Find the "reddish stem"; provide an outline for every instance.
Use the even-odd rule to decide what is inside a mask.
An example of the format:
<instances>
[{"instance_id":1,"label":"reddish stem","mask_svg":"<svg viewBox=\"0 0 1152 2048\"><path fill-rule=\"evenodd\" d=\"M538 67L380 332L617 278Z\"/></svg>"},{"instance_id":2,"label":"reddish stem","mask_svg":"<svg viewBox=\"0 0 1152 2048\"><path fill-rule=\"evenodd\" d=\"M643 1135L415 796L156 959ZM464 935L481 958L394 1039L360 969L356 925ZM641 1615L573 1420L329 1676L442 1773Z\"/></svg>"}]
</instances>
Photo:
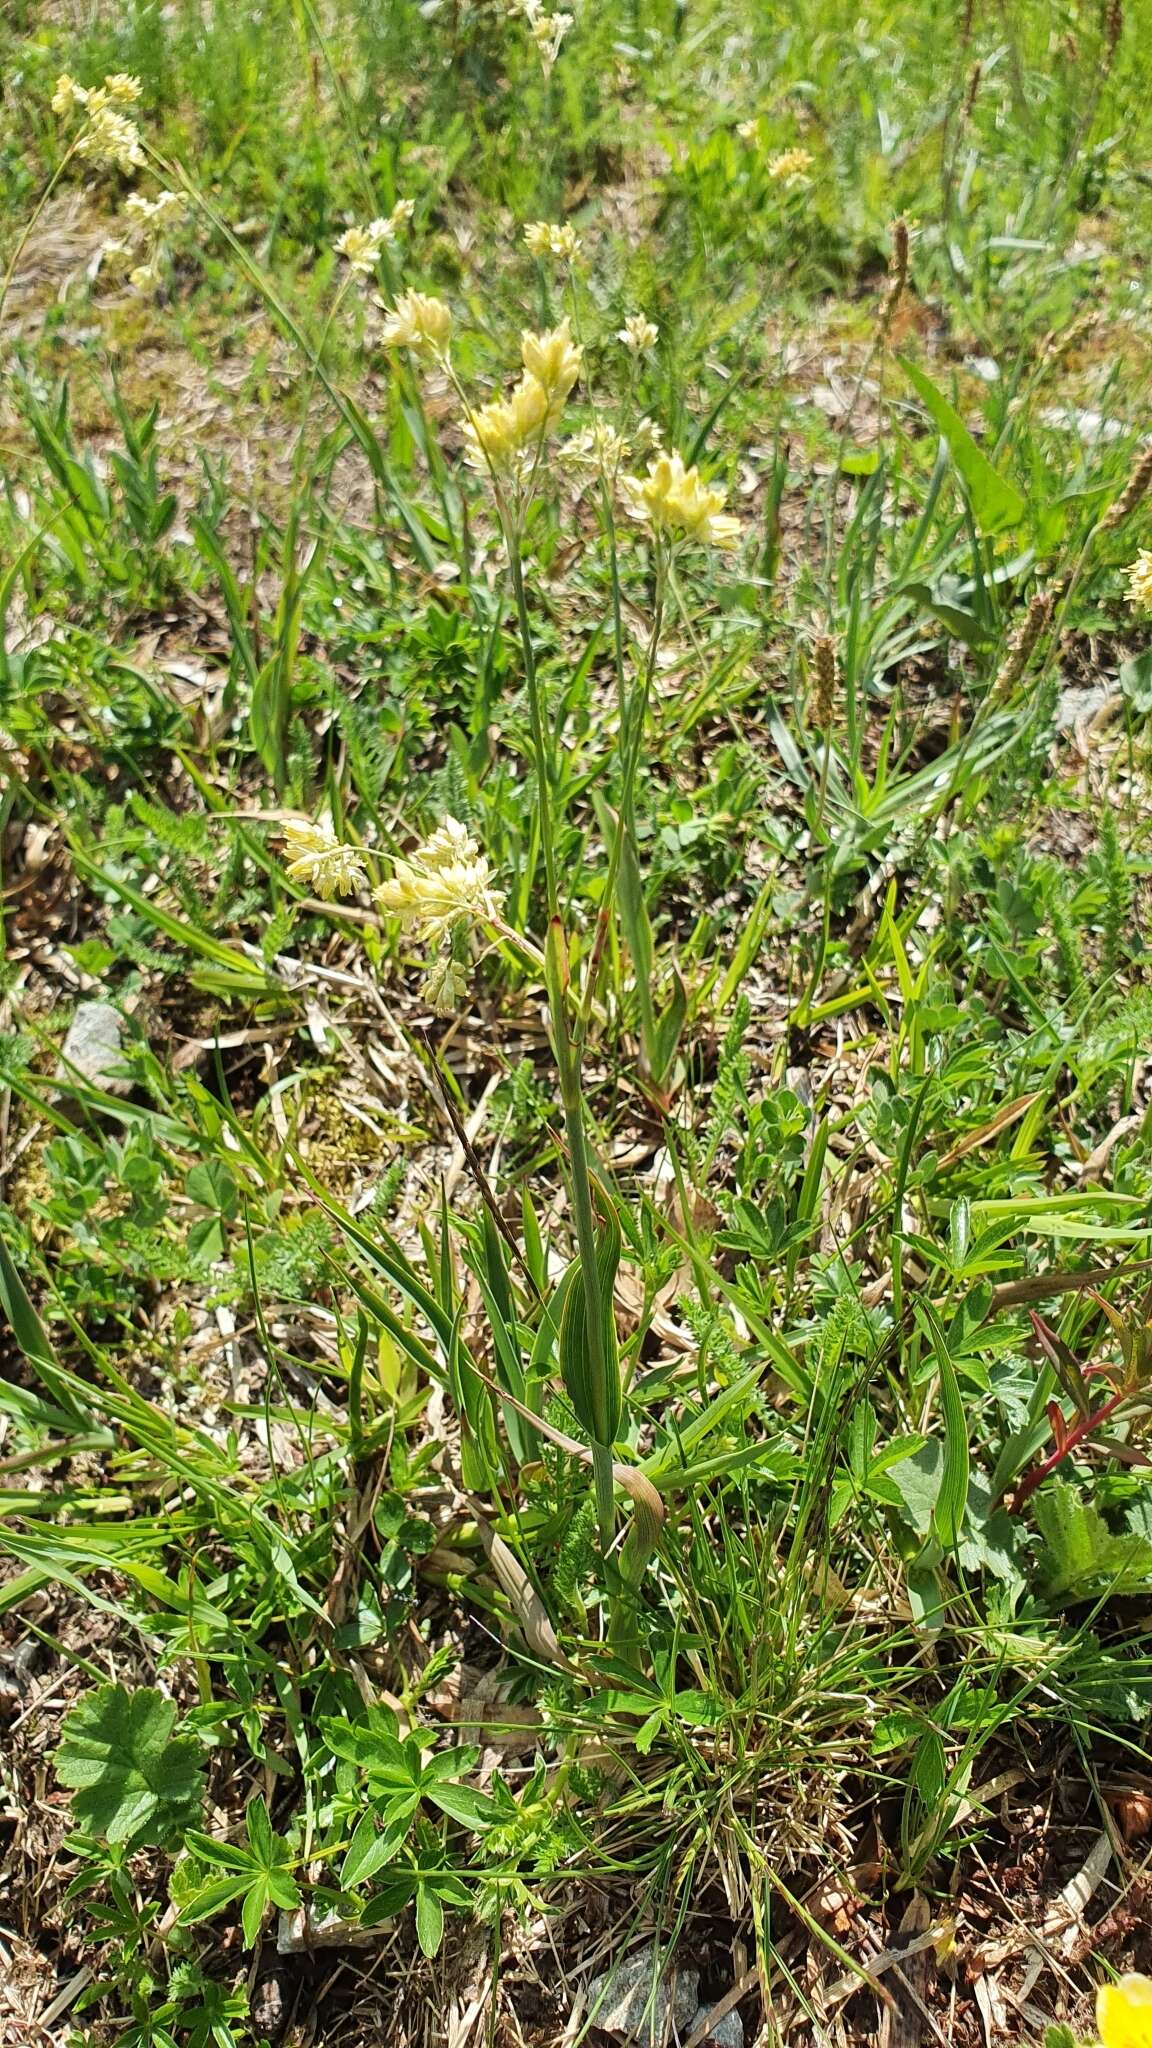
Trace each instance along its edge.
<instances>
[{"instance_id":1,"label":"reddish stem","mask_svg":"<svg viewBox=\"0 0 1152 2048\"><path fill-rule=\"evenodd\" d=\"M1121 1389L1092 1414L1080 1418L1051 1453L1022 1480L1013 1498L1011 1511L1017 1513L1048 1475L1114 1412L1125 1398L1125 1390Z\"/></svg>"}]
</instances>

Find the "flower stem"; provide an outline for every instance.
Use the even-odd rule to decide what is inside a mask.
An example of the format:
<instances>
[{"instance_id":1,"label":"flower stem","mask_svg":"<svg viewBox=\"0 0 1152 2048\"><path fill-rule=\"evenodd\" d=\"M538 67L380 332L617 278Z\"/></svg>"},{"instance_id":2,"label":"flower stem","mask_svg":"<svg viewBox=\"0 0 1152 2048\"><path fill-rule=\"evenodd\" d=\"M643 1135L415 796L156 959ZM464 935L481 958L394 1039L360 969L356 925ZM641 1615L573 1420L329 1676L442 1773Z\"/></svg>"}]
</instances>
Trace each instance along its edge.
<instances>
[{"instance_id":1,"label":"flower stem","mask_svg":"<svg viewBox=\"0 0 1152 2048\"><path fill-rule=\"evenodd\" d=\"M508 521L505 532L523 656L536 773L549 928L547 983L553 1042L567 1140L570 1191L584 1300L590 1374L595 1387L606 1388L608 1373L618 1370L605 1345L605 1307L602 1296L579 1045L573 1039L568 1016L568 962L560 907L551 784L551 755L531 632L518 531ZM611 1442L592 1441L598 1518L603 1549L606 1555L615 1533Z\"/></svg>"}]
</instances>

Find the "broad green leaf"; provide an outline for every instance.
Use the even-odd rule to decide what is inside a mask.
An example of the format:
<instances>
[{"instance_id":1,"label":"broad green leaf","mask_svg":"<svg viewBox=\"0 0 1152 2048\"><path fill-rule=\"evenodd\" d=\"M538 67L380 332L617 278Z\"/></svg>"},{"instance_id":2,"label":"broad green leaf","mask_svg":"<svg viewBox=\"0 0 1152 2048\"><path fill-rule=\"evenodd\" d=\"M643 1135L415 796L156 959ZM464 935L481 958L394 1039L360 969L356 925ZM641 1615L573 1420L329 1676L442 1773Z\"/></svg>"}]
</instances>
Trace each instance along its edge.
<instances>
[{"instance_id":1,"label":"broad green leaf","mask_svg":"<svg viewBox=\"0 0 1152 2048\"><path fill-rule=\"evenodd\" d=\"M65 1720L55 1761L58 1780L73 1791L72 1812L77 1826L111 1843L169 1844L198 1819L204 1795L202 1749L194 1735L176 1734L177 1706L157 1690L146 1687L130 1693L123 1685L109 1684L84 1697Z\"/></svg>"},{"instance_id":2,"label":"broad green leaf","mask_svg":"<svg viewBox=\"0 0 1152 2048\"><path fill-rule=\"evenodd\" d=\"M1021 524L1027 503L1020 492L994 468L954 409L920 368L905 357L900 357L901 365L948 446L953 461L967 491L978 527L984 533L993 534Z\"/></svg>"},{"instance_id":3,"label":"broad green leaf","mask_svg":"<svg viewBox=\"0 0 1152 2048\"><path fill-rule=\"evenodd\" d=\"M442 1904L431 1887L421 1882L416 1889L416 1925L418 1941L423 1954L429 1958L435 1956L441 1944L444 1927L444 1912Z\"/></svg>"},{"instance_id":4,"label":"broad green leaf","mask_svg":"<svg viewBox=\"0 0 1152 2048\"><path fill-rule=\"evenodd\" d=\"M957 1377L943 1330L931 1305L925 1301L919 1305L921 1316L930 1336L939 1376L944 1427L944 1449L939 1489L933 1509L933 1529L938 1540L946 1550L953 1551L959 1541L967 1508L970 1474L970 1459L967 1423Z\"/></svg>"},{"instance_id":5,"label":"broad green leaf","mask_svg":"<svg viewBox=\"0 0 1152 2048\"><path fill-rule=\"evenodd\" d=\"M496 1820L500 1810L493 1799L481 1791L455 1783L425 1783L424 1795L445 1814L469 1828L480 1829Z\"/></svg>"},{"instance_id":6,"label":"broad green leaf","mask_svg":"<svg viewBox=\"0 0 1152 2048\"><path fill-rule=\"evenodd\" d=\"M394 1858L406 1832L407 1822L403 1819L380 1830L376 1827L377 1815L370 1810L363 1815L357 1825L341 1866L340 1881L342 1889L350 1889L364 1882Z\"/></svg>"}]
</instances>

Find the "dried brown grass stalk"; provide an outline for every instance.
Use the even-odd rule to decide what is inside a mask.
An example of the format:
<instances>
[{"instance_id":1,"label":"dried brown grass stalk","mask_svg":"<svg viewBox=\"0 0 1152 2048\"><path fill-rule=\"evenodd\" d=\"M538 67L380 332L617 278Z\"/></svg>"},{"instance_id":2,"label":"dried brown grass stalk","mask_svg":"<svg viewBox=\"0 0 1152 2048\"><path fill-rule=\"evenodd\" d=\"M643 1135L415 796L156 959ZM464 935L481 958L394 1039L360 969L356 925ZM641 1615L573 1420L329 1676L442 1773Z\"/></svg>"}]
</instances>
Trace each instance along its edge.
<instances>
[{"instance_id":1,"label":"dried brown grass stalk","mask_svg":"<svg viewBox=\"0 0 1152 2048\"><path fill-rule=\"evenodd\" d=\"M1100 530L1104 532L1113 530L1122 524L1145 496L1152 481L1152 440L1143 447L1124 488L1100 521Z\"/></svg>"},{"instance_id":2,"label":"dried brown grass stalk","mask_svg":"<svg viewBox=\"0 0 1152 2048\"><path fill-rule=\"evenodd\" d=\"M910 240L908 224L902 216L892 222L892 253L889 266L889 282L881 309L878 326L877 343L881 348L887 339L895 313L907 284Z\"/></svg>"}]
</instances>

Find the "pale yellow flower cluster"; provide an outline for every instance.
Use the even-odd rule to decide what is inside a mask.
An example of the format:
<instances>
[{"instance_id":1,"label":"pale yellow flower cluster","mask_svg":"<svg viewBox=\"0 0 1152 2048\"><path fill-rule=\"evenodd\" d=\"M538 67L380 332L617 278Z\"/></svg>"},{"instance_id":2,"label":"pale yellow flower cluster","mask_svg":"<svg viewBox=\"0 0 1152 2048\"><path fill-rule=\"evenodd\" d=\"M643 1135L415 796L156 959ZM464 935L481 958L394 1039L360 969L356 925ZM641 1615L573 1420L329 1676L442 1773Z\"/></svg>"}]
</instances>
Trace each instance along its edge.
<instances>
[{"instance_id":1,"label":"pale yellow flower cluster","mask_svg":"<svg viewBox=\"0 0 1152 2048\"><path fill-rule=\"evenodd\" d=\"M654 531L727 550L737 546L742 523L723 512L724 494L703 484L696 466L686 467L679 453L660 453L650 463L645 478L626 475L620 478L625 507L631 517L647 524Z\"/></svg>"},{"instance_id":2,"label":"pale yellow flower cluster","mask_svg":"<svg viewBox=\"0 0 1152 2048\"><path fill-rule=\"evenodd\" d=\"M555 328L536 335L526 330L522 335L523 374L508 397L494 400L471 413L465 426L466 458L474 468L488 468L515 476L522 475L526 460L534 460L548 432L558 423L565 402L582 371L583 350L573 343L567 316Z\"/></svg>"},{"instance_id":3,"label":"pale yellow flower cluster","mask_svg":"<svg viewBox=\"0 0 1152 2048\"><path fill-rule=\"evenodd\" d=\"M455 931L501 919L502 901L492 888L488 861L464 825L450 817L407 859L395 858L392 876L378 887L375 898L382 911L398 918L403 929L415 931L421 937L437 945L450 941Z\"/></svg>"},{"instance_id":4,"label":"pale yellow flower cluster","mask_svg":"<svg viewBox=\"0 0 1152 2048\"><path fill-rule=\"evenodd\" d=\"M1152 551L1140 550L1128 569L1128 600L1133 606L1143 610L1152 610Z\"/></svg>"},{"instance_id":5,"label":"pale yellow flower cluster","mask_svg":"<svg viewBox=\"0 0 1152 2048\"><path fill-rule=\"evenodd\" d=\"M783 183L788 190L808 184L814 159L810 152L800 147L795 147L772 156L766 167L769 178Z\"/></svg>"},{"instance_id":6,"label":"pale yellow flower cluster","mask_svg":"<svg viewBox=\"0 0 1152 2048\"><path fill-rule=\"evenodd\" d=\"M109 105L123 106L135 104L142 96L142 85L138 78L128 74L118 73L106 75L102 86L92 89L81 87L68 73L58 76L50 104L53 112L62 118L82 105L94 114Z\"/></svg>"},{"instance_id":7,"label":"pale yellow flower cluster","mask_svg":"<svg viewBox=\"0 0 1152 2048\"><path fill-rule=\"evenodd\" d=\"M163 281L163 236L185 215L186 203L180 194L163 189L154 200L135 192L126 199L122 215L127 231L125 238L105 243L103 252L106 258L125 257L142 239L147 247L146 257L129 271L129 283L141 293L155 290Z\"/></svg>"},{"instance_id":8,"label":"pale yellow flower cluster","mask_svg":"<svg viewBox=\"0 0 1152 2048\"><path fill-rule=\"evenodd\" d=\"M304 819L288 821L284 831L286 872L293 879L313 888L317 896L325 901L352 894L366 879L364 856L358 849L340 840L329 814L315 821Z\"/></svg>"},{"instance_id":9,"label":"pale yellow flower cluster","mask_svg":"<svg viewBox=\"0 0 1152 2048\"><path fill-rule=\"evenodd\" d=\"M654 347L659 337L659 327L643 314L635 314L627 317L622 328L616 332L616 338L635 354L645 353Z\"/></svg>"},{"instance_id":10,"label":"pale yellow flower cluster","mask_svg":"<svg viewBox=\"0 0 1152 2048\"><path fill-rule=\"evenodd\" d=\"M370 275L376 267L382 249L394 240L400 228L410 220L414 211L414 202L401 199L387 216L374 219L365 227L353 226L344 231L334 244L334 252L347 262L351 271L357 275Z\"/></svg>"},{"instance_id":11,"label":"pale yellow flower cluster","mask_svg":"<svg viewBox=\"0 0 1152 2048\"><path fill-rule=\"evenodd\" d=\"M569 261L573 260L579 252L581 245L580 238L571 223L555 224L540 221L528 224L524 231L524 241L533 254L540 257L550 255Z\"/></svg>"},{"instance_id":12,"label":"pale yellow flower cluster","mask_svg":"<svg viewBox=\"0 0 1152 2048\"><path fill-rule=\"evenodd\" d=\"M759 118L750 118L737 124L736 134L743 140L750 143L758 139L759 133Z\"/></svg>"},{"instance_id":13,"label":"pale yellow flower cluster","mask_svg":"<svg viewBox=\"0 0 1152 2048\"><path fill-rule=\"evenodd\" d=\"M139 79L127 74L117 73L106 76L102 86L89 89L81 86L67 72L58 77L50 104L53 112L62 118L83 107L88 121L76 144L76 153L98 166L110 165L127 174L146 162L138 126L121 110L139 100L142 90Z\"/></svg>"},{"instance_id":14,"label":"pale yellow flower cluster","mask_svg":"<svg viewBox=\"0 0 1152 2048\"><path fill-rule=\"evenodd\" d=\"M423 357L446 356L452 332L453 320L451 309L438 297L411 290L400 295L393 309L388 309L388 316L381 337L386 346L403 347Z\"/></svg>"},{"instance_id":15,"label":"pale yellow flower cluster","mask_svg":"<svg viewBox=\"0 0 1152 2048\"><path fill-rule=\"evenodd\" d=\"M139 193L129 195L124 204L124 213L126 217L151 231L173 225L183 216L186 206L185 200L175 192L164 189L152 200Z\"/></svg>"},{"instance_id":16,"label":"pale yellow flower cluster","mask_svg":"<svg viewBox=\"0 0 1152 2048\"><path fill-rule=\"evenodd\" d=\"M573 24L574 16L565 12L549 13L544 11L539 0L522 0L522 10L528 22L529 32L537 48L545 77L550 75L565 37Z\"/></svg>"},{"instance_id":17,"label":"pale yellow flower cluster","mask_svg":"<svg viewBox=\"0 0 1152 2048\"><path fill-rule=\"evenodd\" d=\"M573 468L598 473L610 481L614 480L628 451L628 444L624 436L606 420L597 419L569 437L563 444L562 455L565 462Z\"/></svg>"}]
</instances>

